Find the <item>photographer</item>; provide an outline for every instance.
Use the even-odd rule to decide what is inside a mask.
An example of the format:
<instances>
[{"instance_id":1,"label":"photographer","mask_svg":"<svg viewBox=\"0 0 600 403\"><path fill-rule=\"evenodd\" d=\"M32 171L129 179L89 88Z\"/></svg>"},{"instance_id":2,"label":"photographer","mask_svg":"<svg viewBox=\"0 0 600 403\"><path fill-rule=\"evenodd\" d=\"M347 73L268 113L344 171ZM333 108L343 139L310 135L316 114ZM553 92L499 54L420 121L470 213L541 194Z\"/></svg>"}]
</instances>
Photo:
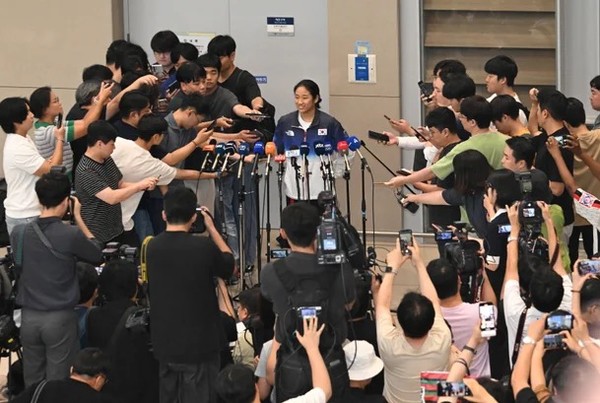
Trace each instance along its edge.
<instances>
[{"instance_id":1,"label":"photographer","mask_svg":"<svg viewBox=\"0 0 600 403\"><path fill-rule=\"evenodd\" d=\"M11 243L17 252L22 249L22 271L18 284L17 303L22 306L21 340L23 345L23 362L25 381L27 387L44 379L50 380L67 378L75 355L79 349L78 322L74 308L78 304L80 295L75 259L98 263L102 261L102 253L77 227L65 225L60 221L67 211L70 201L69 196L71 188L67 175L52 172L42 176L35 184L35 190L42 208L39 220L16 227L12 234Z\"/></svg>"},{"instance_id":2,"label":"photographer","mask_svg":"<svg viewBox=\"0 0 600 403\"><path fill-rule=\"evenodd\" d=\"M154 354L159 363L160 402L196 403L213 402L216 397L213 387L220 368L219 354L224 337L215 290L215 277L228 278L233 271L234 261L229 248L215 227L212 218L204 208L196 212L197 197L191 189L176 186L165 194L163 217L167 223L166 231L152 239L147 246L147 263L151 306L150 319L151 336ZM197 219L197 213L201 215L210 238L194 236L188 233Z\"/></svg>"},{"instance_id":3,"label":"photographer","mask_svg":"<svg viewBox=\"0 0 600 403\"><path fill-rule=\"evenodd\" d=\"M536 202L537 214L541 214L548 229L549 236L548 240L550 260L554 263L552 265L529 253L525 256L520 256L519 243L521 228L522 213L519 202L507 208L511 228L507 248L507 264L502 295L505 318L508 332L509 348L509 355L513 366L523 339L530 324L546 313L559 309L567 310L571 308L572 283L561 262L557 257L558 253L558 247L557 236L549 212L548 205L540 201Z\"/></svg>"},{"instance_id":4,"label":"photographer","mask_svg":"<svg viewBox=\"0 0 600 403\"><path fill-rule=\"evenodd\" d=\"M420 254L420 248L413 239L414 246L407 246L411 254L402 254L399 238L395 249L388 253L386 272L381 283L373 282L372 288L376 314L379 351L385 366L385 383L383 395L390 402L418 402L420 393L419 378L421 371L445 371L449 360L451 344L451 332L443 318L438 297ZM396 310L399 326L394 326L391 313L392 292L394 280L401 268L410 259L417 270L421 293L409 292L404 295Z\"/></svg>"},{"instance_id":5,"label":"photographer","mask_svg":"<svg viewBox=\"0 0 600 403\"><path fill-rule=\"evenodd\" d=\"M298 202L287 207L282 211L280 235L290 243L292 252L288 257L265 266L261 273L261 290L265 298L273 302L273 309L277 317L274 342L271 355L276 354L281 344L281 350L278 354L276 377L278 400L284 388L279 388L279 382L286 382L285 389L290 391L288 398L302 394L310 389L310 379L289 379L295 377L286 372L287 368L280 368L281 364L296 362L295 358L301 359L299 352L287 359L281 359L286 353L291 354L295 347L295 340L290 340L289 336L298 328L296 319L303 314L295 309L302 306L295 302L298 290L305 293L307 299L312 301L303 306L321 309L319 315L326 328L321 338L322 351L334 350L331 356L339 356L343 363L343 367L334 368L334 362L327 362L333 386L334 399L339 399L348 385L348 380L343 351L341 345L347 336L346 315L355 297L354 273L349 263L333 265L319 265L317 255L317 229L321 222L317 209L308 203ZM290 289L289 281L295 283ZM340 370L335 374L331 372Z\"/></svg>"}]
</instances>

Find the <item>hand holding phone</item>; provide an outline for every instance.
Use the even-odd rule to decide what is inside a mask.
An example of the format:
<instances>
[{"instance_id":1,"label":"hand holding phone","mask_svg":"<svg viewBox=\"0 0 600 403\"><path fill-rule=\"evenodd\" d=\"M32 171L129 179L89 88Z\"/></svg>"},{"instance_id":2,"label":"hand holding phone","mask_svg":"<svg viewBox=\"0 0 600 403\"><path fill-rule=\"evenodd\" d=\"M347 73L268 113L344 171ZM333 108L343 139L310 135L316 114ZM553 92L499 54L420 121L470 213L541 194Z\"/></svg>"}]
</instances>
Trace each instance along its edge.
<instances>
[{"instance_id":1,"label":"hand holding phone","mask_svg":"<svg viewBox=\"0 0 600 403\"><path fill-rule=\"evenodd\" d=\"M578 265L578 269L580 276L584 276L591 273L592 274L599 274L600 272L600 260L591 260L585 259L587 260L581 260Z\"/></svg>"},{"instance_id":2,"label":"hand holding phone","mask_svg":"<svg viewBox=\"0 0 600 403\"><path fill-rule=\"evenodd\" d=\"M399 230L400 246L402 255L407 256L408 256L412 255L411 250L410 252L409 246L413 247L413 237L412 230L408 229L404 229L400 231Z\"/></svg>"},{"instance_id":3,"label":"hand holding phone","mask_svg":"<svg viewBox=\"0 0 600 403\"><path fill-rule=\"evenodd\" d=\"M487 338L496 336L496 324L494 306L491 302L481 302L479 305L479 313L481 324L481 336Z\"/></svg>"}]
</instances>

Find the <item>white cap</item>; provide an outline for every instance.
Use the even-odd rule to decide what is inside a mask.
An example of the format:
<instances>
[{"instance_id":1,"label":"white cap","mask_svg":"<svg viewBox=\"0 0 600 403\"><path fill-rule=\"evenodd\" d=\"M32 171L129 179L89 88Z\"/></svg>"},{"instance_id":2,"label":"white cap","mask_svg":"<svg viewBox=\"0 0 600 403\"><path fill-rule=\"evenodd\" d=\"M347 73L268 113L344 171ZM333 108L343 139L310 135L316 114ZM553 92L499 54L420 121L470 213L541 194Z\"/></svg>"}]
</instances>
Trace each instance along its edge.
<instances>
[{"instance_id":1,"label":"white cap","mask_svg":"<svg viewBox=\"0 0 600 403\"><path fill-rule=\"evenodd\" d=\"M349 343L344 346L344 350L348 369L349 379L357 381L370 379L376 376L383 368L383 362L380 358L376 356L374 348L369 342L362 340L358 340Z\"/></svg>"}]
</instances>

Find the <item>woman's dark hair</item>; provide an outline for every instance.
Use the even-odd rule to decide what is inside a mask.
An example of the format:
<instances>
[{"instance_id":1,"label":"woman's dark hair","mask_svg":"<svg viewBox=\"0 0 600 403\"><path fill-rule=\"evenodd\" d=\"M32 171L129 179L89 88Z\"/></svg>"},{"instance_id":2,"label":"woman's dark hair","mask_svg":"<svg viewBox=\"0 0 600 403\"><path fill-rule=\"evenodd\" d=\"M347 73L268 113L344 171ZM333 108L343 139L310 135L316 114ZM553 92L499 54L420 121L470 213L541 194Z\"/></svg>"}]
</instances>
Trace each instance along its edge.
<instances>
[{"instance_id":1,"label":"woman's dark hair","mask_svg":"<svg viewBox=\"0 0 600 403\"><path fill-rule=\"evenodd\" d=\"M313 80L307 79L302 80L294 86L294 92L300 87L304 87L311 95L311 96L317 100L315 106L319 110L322 99L321 99L319 86Z\"/></svg>"},{"instance_id":2,"label":"woman's dark hair","mask_svg":"<svg viewBox=\"0 0 600 403\"><path fill-rule=\"evenodd\" d=\"M514 172L507 169L500 169L491 172L487 181L490 187L496 191L496 207L503 208L507 205L511 205L515 202L521 200L522 196L519 183L515 176Z\"/></svg>"},{"instance_id":3,"label":"woman's dark hair","mask_svg":"<svg viewBox=\"0 0 600 403\"><path fill-rule=\"evenodd\" d=\"M49 106L51 102L51 94L52 90L50 86L46 86L35 89L30 97L29 102L30 107L31 111L34 115L38 119L42 117L44 112Z\"/></svg>"},{"instance_id":4,"label":"woman's dark hair","mask_svg":"<svg viewBox=\"0 0 600 403\"><path fill-rule=\"evenodd\" d=\"M498 402L509 403L515 402L509 378L503 378L502 380L498 380L491 378L487 377L477 378L477 382Z\"/></svg>"},{"instance_id":5,"label":"woman's dark hair","mask_svg":"<svg viewBox=\"0 0 600 403\"><path fill-rule=\"evenodd\" d=\"M485 188L486 181L493 169L488 162L485 156L480 152L476 150L466 150L455 156L453 162L455 181L454 187L460 194L465 195Z\"/></svg>"}]
</instances>

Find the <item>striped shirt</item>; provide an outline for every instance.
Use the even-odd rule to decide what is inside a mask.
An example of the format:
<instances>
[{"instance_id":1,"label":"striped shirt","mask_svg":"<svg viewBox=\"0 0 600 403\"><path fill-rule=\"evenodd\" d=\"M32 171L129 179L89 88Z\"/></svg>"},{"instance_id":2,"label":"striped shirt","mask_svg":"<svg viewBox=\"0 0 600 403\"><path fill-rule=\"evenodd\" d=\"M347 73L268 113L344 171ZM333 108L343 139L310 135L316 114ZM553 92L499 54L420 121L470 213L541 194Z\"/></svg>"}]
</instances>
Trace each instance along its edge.
<instances>
[{"instance_id":1,"label":"striped shirt","mask_svg":"<svg viewBox=\"0 0 600 403\"><path fill-rule=\"evenodd\" d=\"M77 196L81 204L81 215L83 220L96 239L102 242L107 242L119 235L123 232L122 216L120 203L111 205L96 197L96 194L108 187L114 190L118 189L118 185L122 178L122 174L110 156L103 163L99 163L84 155L77 167L76 173L75 188Z\"/></svg>"},{"instance_id":2,"label":"striped shirt","mask_svg":"<svg viewBox=\"0 0 600 403\"><path fill-rule=\"evenodd\" d=\"M49 123L38 121L35 124L35 129L33 137L36 147L43 158L48 159L53 155L56 143L56 138L54 135L55 126ZM73 153L69 142L75 139L74 121L64 121L65 133L65 141L63 145L63 166L65 166L67 174L70 175L73 168Z\"/></svg>"}]
</instances>

